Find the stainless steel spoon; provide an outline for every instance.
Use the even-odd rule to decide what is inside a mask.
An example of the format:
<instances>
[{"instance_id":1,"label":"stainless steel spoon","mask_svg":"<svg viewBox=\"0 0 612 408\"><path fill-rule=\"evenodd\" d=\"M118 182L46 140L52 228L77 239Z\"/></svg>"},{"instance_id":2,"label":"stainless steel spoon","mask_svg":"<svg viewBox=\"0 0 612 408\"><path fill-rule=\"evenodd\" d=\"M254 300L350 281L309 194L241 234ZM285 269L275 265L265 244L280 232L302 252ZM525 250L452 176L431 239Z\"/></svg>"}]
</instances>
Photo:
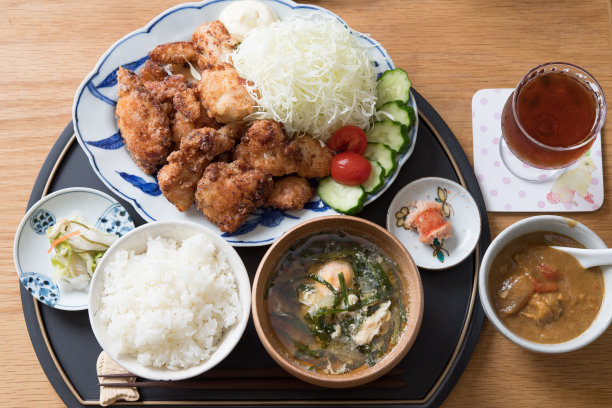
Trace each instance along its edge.
<instances>
[{"instance_id":1,"label":"stainless steel spoon","mask_svg":"<svg viewBox=\"0 0 612 408\"><path fill-rule=\"evenodd\" d=\"M576 258L584 268L589 268L594 266L607 265L612 265L612 248L598 249L588 249L568 247L552 246L550 247L569 254Z\"/></svg>"}]
</instances>

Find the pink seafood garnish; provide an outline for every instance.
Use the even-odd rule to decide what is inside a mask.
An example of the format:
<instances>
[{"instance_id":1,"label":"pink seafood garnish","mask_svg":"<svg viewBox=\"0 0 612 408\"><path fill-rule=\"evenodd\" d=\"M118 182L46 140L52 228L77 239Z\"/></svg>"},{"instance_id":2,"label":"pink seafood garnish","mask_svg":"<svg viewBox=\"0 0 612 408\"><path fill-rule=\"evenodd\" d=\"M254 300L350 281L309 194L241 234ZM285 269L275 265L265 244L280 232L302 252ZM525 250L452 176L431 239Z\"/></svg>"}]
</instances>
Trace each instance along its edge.
<instances>
[{"instance_id":1,"label":"pink seafood garnish","mask_svg":"<svg viewBox=\"0 0 612 408\"><path fill-rule=\"evenodd\" d=\"M416 208L411 210L407 217L405 222L409 227L417 230L420 236L419 241L424 243L431 244L435 238L441 239L448 238L452 235L452 228L450 223L442 216L442 204L435 201L423 201L419 200L416 204Z\"/></svg>"}]
</instances>

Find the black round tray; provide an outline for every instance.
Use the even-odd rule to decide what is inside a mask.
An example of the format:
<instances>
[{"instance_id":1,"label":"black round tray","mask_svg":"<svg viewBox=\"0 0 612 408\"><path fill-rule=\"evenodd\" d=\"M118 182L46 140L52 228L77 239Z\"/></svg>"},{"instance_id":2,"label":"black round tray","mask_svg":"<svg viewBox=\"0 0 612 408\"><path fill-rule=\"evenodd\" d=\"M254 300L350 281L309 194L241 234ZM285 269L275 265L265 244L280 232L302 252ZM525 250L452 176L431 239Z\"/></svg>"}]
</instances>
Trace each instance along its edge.
<instances>
[{"instance_id":1,"label":"black round tray","mask_svg":"<svg viewBox=\"0 0 612 408\"><path fill-rule=\"evenodd\" d=\"M251 320L238 346L223 362L206 375L183 383L182 388L160 387L140 389L141 400L128 405L217 406L294 406L298 405L325 406L406 406L429 407L439 406L449 393L465 368L479 337L484 317L477 295L478 266L491 239L486 210L476 177L464 152L448 127L435 111L417 92L413 91L418 102L420 123L415 150L390 188L358 215L384 226L389 204L399 189L413 180L428 176L444 177L462 184L473 196L480 210L483 228L475 252L458 266L442 271L421 270L425 299L424 316L419 334L409 353L393 372L374 383L356 389L336 390L319 388L281 374L267 379L261 372L276 372L280 370L262 347ZM96 360L101 350L90 328L87 311L64 311L54 309L38 302L22 286L21 291L23 309L30 337L42 367L59 396L68 407L98 406L99 390L96 369ZM95 175L86 156L76 141L71 123L64 130L50 152L38 176L30 197L28 208L45 195L53 191L74 186L86 186L110 193L127 208L137 225L144 223L130 204L114 194ZM268 246L237 248L252 280L260 260Z\"/></svg>"}]
</instances>

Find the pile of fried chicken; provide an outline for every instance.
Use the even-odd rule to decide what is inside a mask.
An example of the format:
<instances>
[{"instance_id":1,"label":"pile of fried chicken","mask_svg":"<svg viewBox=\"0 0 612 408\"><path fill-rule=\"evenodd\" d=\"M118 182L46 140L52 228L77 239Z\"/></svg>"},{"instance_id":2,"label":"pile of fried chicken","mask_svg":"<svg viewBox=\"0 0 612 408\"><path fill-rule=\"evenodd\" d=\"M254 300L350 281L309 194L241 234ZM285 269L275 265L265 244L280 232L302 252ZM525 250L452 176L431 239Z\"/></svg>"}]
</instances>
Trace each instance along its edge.
<instances>
[{"instance_id":1,"label":"pile of fried chicken","mask_svg":"<svg viewBox=\"0 0 612 408\"><path fill-rule=\"evenodd\" d=\"M156 176L163 195L181 211L187 211L194 202L207 218L224 232L233 233L244 222L252 211L261 206L290 210L299 210L313 197L314 191L307 179L329 176L333 153L327 146L306 135L292 139L288 137L281 123L271 120L256 120L250 124L246 118L255 111L256 103L247 90L247 81L239 75L231 63L231 53L237 44L220 21L214 21L199 26L192 36L192 41L169 43L157 46L151 53L139 75L121 66L118 71L118 99L116 113L119 128L129 153L137 165L147 174Z\"/></svg>"}]
</instances>

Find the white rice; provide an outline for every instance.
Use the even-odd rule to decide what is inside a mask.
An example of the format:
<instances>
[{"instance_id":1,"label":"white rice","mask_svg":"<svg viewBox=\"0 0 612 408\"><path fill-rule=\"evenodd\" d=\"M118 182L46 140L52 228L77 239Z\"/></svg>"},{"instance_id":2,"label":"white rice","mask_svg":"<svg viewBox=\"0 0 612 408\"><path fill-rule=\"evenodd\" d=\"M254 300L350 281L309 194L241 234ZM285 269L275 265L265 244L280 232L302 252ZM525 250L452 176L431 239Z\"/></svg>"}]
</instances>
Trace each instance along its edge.
<instances>
[{"instance_id":1,"label":"white rice","mask_svg":"<svg viewBox=\"0 0 612 408\"><path fill-rule=\"evenodd\" d=\"M108 336L112 343L112 350L122 357L135 357L140 364L176 370L191 367L208 359L215 350L224 332L240 319L240 303L235 279L227 259L206 236L199 234L182 241L182 246L170 238L149 238L146 253L136 254L132 251L119 251L104 270L105 280L98 313L101 320L108 328Z\"/></svg>"}]
</instances>

